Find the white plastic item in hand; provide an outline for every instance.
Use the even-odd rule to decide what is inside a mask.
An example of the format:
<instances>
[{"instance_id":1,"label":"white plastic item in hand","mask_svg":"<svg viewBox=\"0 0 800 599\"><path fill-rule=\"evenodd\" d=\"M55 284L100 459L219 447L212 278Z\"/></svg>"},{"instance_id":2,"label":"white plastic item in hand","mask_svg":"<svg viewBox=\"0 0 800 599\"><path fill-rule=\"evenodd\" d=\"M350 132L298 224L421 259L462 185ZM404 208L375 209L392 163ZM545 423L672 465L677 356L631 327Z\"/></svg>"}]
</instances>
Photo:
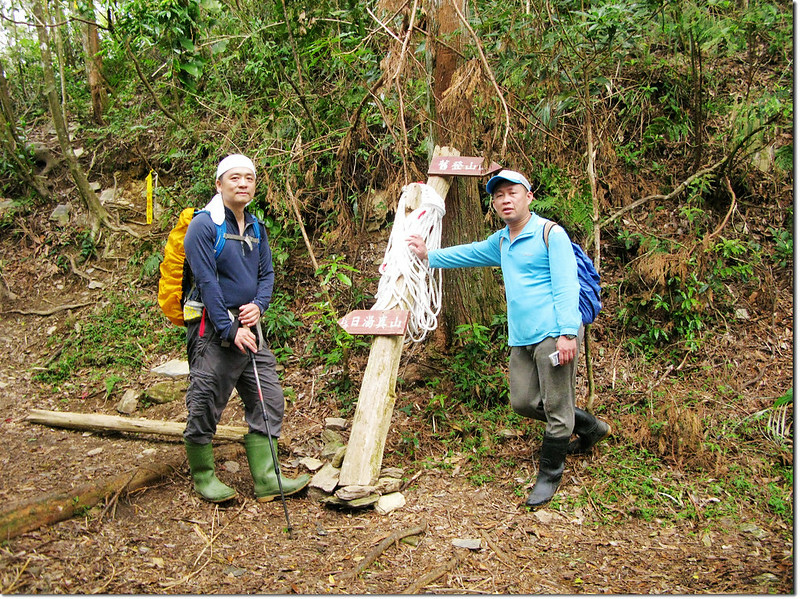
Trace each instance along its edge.
<instances>
[{"instance_id":1,"label":"white plastic item in hand","mask_svg":"<svg viewBox=\"0 0 800 599\"><path fill-rule=\"evenodd\" d=\"M384 260L379 270L381 274L373 310L404 309L409 311L408 332L410 339L415 342L421 342L437 325L437 317L441 308L441 294L442 280L441 269L433 270L411 251L406 240L411 235L420 235L429 250L440 249L441 239L442 219L445 213L444 201L431 186L421 183L412 183L404 187L399 201L395 220L385 252ZM420 206L407 215L406 205L413 194L420 194Z\"/></svg>"}]
</instances>

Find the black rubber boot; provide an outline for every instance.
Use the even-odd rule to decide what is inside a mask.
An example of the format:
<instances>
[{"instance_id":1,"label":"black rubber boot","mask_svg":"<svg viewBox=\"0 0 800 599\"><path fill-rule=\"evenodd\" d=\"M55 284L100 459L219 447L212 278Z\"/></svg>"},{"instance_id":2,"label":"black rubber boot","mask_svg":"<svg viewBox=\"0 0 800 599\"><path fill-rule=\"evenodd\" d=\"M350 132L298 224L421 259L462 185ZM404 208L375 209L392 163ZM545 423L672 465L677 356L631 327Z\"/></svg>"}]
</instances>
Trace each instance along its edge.
<instances>
[{"instance_id":1,"label":"black rubber boot","mask_svg":"<svg viewBox=\"0 0 800 599\"><path fill-rule=\"evenodd\" d=\"M605 422L600 420L590 413L576 407L575 412L575 420L574 433L579 437L570 442L567 451L568 455L583 454L590 452L595 445L607 437L611 432L611 426Z\"/></svg>"},{"instance_id":2,"label":"black rubber boot","mask_svg":"<svg viewBox=\"0 0 800 599\"><path fill-rule=\"evenodd\" d=\"M562 476L570 437L552 437L545 433L542 442L539 471L535 485L525 504L531 507L538 507L550 501L559 486Z\"/></svg>"}]
</instances>

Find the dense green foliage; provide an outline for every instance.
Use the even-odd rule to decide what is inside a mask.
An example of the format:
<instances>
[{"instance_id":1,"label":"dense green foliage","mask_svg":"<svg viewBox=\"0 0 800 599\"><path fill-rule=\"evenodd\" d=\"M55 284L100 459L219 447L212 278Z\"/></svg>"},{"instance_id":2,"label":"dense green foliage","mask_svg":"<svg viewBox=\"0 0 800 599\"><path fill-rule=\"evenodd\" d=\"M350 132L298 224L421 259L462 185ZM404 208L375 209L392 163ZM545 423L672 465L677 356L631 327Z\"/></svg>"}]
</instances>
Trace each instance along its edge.
<instances>
[{"instance_id":1,"label":"dense green foliage","mask_svg":"<svg viewBox=\"0 0 800 599\"><path fill-rule=\"evenodd\" d=\"M462 67L452 79L466 90L475 152L527 173L535 189L534 210L562 224L599 259L605 287L604 333L645 363L683 365L736 320L737 297L758 292L793 269L792 6L786 2L725 0L578 2L571 0L516 2L484 0L469 3L471 32L463 36ZM368 304L370 279L353 266L355 234L369 215L369 194L423 178L434 141L430 62L435 15L430 7L414 16L397 3L354 0L231 2L212 0L102 0L91 11L85 2L62 7L63 83L69 120L92 148L80 161L94 176L110 178L109 170L148 166L163 176L157 199L163 210L158 226L166 231L177 209L210 197L214 165L226 152L243 151L255 159L263 176L254 207L268 230L278 275L306 258L295 205L318 252L317 287L305 290L307 302L277 292L264 326L279 359L345 369L332 385L348 408L353 400L346 364L350 352L364 352L366 343L341 331L336 316ZM476 457L490 453L497 422L497 407L505 401L505 331L502 319L489 328L469 323L456 330L447 364L422 412L429 422L451 419L455 401L481 415L452 429L446 443L466 444ZM142 367L143 352L180 348L180 332L159 326L156 304L130 298L124 290L61 342L64 348L37 376L58 387L82 369L101 365L115 377ZM23 215L36 201L19 164L34 166L35 131L49 121L40 52L34 28L4 22L3 69L14 112L3 117L0 187ZM586 500L601 505L638 497L630 508L643 517L694 517L682 480L653 478L659 459L634 442L619 446L619 470L604 475L624 483L602 489ZM778 463L759 465L773 482L757 488L744 472L729 472L728 484L789 522L793 516L785 495L792 483L790 469ZM82 48L83 22L92 12L99 23L103 77L110 98L101 124L94 122ZM73 255L82 263L97 258L99 247L87 230L44 238L45 250L65 272ZM161 247L146 239L129 258L138 286L154 286ZM745 443L776 428L771 415L793 399L783 397L728 434ZM633 399L616 408L618 415L641 417L656 437L668 419ZM764 222L747 222L742 206L763 209ZM733 401L742 394L731 385L714 391ZM766 433L785 452L786 435ZM14 217L4 215L0 229L14 229ZM626 209L648 195L653 198L639 208ZM475 469L476 484L492 473ZM31 22L24 4L10 3ZM734 509L721 497L718 511ZM23 145L12 143L12 125ZM418 439L405 439L412 454ZM499 224L489 218L487 232Z\"/></svg>"}]
</instances>

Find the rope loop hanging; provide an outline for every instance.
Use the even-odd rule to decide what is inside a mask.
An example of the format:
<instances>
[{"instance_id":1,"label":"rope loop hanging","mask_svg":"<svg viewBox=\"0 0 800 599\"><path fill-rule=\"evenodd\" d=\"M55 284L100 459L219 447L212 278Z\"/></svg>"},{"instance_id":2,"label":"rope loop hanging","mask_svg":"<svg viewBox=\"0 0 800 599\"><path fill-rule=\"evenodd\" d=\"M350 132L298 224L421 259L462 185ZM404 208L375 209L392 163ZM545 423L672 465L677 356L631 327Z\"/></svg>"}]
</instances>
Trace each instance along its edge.
<instances>
[{"instance_id":1,"label":"rope loop hanging","mask_svg":"<svg viewBox=\"0 0 800 599\"><path fill-rule=\"evenodd\" d=\"M409 311L408 334L412 342L421 342L437 325L437 318L441 308L442 269L432 269L411 251L406 241L410 235L419 235L425 242L428 250L439 249L441 242L442 220L445 213L444 201L431 186L421 183L412 183L404 187L399 200L395 220L385 252L384 259L379 271L382 275L379 283L374 310L402 309ZM406 207L412 194L420 194L420 206L406 216Z\"/></svg>"}]
</instances>

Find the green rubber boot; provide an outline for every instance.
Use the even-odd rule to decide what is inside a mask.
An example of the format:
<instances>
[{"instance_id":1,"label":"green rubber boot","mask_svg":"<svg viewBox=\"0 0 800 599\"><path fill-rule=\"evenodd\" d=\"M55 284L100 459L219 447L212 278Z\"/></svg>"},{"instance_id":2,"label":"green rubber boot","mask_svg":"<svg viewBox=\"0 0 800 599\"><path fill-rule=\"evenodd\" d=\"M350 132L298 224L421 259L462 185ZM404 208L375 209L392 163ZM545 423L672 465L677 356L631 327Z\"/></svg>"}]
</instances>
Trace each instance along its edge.
<instances>
[{"instance_id":1,"label":"green rubber boot","mask_svg":"<svg viewBox=\"0 0 800 599\"><path fill-rule=\"evenodd\" d=\"M270 439L266 436L255 433L244 434L245 447L251 474L254 481L255 494L259 502L266 502L271 501L280 496L280 490L270 447ZM284 496L293 495L306 487L310 481L310 475L304 474L295 479L288 478L281 476L281 483ZM277 439L272 437L271 441L276 457L278 450Z\"/></svg>"},{"instance_id":2,"label":"green rubber boot","mask_svg":"<svg viewBox=\"0 0 800 599\"><path fill-rule=\"evenodd\" d=\"M220 503L234 498L237 494L235 490L221 482L216 476L214 470L214 460L212 444L197 444L184 439L189 464L194 483L194 489L196 493L206 500L213 503Z\"/></svg>"}]
</instances>

